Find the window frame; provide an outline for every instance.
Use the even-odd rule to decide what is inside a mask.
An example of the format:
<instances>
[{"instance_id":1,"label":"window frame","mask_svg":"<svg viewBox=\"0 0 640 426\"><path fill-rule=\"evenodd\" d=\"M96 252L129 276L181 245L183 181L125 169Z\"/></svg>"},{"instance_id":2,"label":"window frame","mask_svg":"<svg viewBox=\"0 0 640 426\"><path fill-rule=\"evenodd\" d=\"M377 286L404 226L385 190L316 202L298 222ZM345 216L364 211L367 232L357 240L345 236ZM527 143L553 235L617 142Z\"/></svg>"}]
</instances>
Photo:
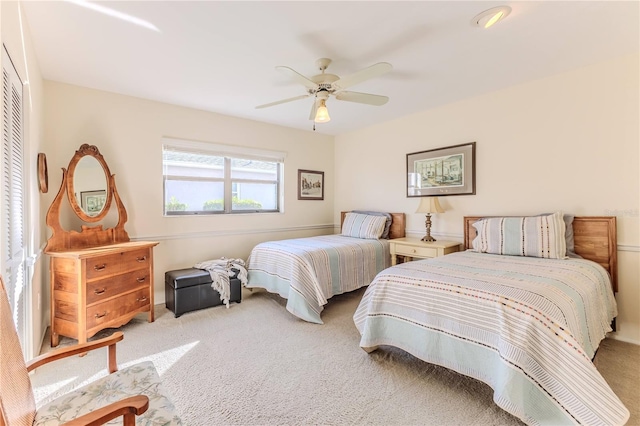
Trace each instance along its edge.
<instances>
[{"instance_id":1,"label":"window frame","mask_svg":"<svg viewBox=\"0 0 640 426\"><path fill-rule=\"evenodd\" d=\"M205 216L252 213L282 213L284 208L283 201L284 187L284 161L287 153L236 146L184 140L169 138L163 138L162 150L163 186L163 217L200 216ZM223 183L223 210L200 210L178 211L167 211L166 186L168 180L219 182ZM171 175L166 173L164 155L166 151L170 151L223 157L223 177L198 177L178 175ZM264 184L275 184L276 192L276 207L272 209L233 209L233 201L234 185L237 193L241 193L239 185L243 183ZM274 163L276 164L276 179L267 180L240 178L232 178L231 165L233 159L238 160L251 160Z\"/></svg>"}]
</instances>

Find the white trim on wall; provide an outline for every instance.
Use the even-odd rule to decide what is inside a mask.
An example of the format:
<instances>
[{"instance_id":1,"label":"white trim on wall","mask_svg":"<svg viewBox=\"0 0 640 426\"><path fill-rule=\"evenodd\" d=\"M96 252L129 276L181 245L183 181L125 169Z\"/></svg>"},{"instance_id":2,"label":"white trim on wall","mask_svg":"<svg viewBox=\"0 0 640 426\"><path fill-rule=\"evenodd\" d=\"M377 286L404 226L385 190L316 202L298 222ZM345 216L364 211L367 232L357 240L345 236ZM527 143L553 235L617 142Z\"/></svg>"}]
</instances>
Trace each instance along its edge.
<instances>
[{"instance_id":1,"label":"white trim on wall","mask_svg":"<svg viewBox=\"0 0 640 426\"><path fill-rule=\"evenodd\" d=\"M183 239L194 238L210 238L226 236L263 234L267 233L290 232L326 230L334 230L334 224L323 224L321 225L302 226L281 228L268 228L241 230L209 231L205 232L183 233L167 235L143 236L129 237L133 241L159 241Z\"/></svg>"}]
</instances>

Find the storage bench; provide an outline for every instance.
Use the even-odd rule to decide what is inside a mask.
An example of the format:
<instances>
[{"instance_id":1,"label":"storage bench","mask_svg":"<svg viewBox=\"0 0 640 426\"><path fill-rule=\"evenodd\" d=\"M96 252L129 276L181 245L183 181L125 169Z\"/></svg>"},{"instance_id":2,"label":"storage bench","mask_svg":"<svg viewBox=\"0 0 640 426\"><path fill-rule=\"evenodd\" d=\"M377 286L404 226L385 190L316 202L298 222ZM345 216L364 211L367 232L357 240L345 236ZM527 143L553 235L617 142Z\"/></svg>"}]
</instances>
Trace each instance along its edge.
<instances>
[{"instance_id":1,"label":"storage bench","mask_svg":"<svg viewBox=\"0 0 640 426\"><path fill-rule=\"evenodd\" d=\"M178 270L169 271L165 273L165 291L166 307L173 312L176 318L185 313L193 311L223 304L218 292L211 287L212 281L210 273L205 270L194 268L187 268ZM230 302L241 302L241 281L237 278L237 274L230 278Z\"/></svg>"}]
</instances>

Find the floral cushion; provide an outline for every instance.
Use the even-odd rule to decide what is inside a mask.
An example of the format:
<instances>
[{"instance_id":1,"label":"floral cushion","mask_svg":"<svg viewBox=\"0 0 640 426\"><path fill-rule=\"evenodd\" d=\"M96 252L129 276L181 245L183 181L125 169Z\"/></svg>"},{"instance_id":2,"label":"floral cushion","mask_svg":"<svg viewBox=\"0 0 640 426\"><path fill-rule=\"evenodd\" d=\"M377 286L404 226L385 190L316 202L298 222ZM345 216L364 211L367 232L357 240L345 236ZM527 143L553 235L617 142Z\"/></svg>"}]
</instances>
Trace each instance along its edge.
<instances>
[{"instance_id":1,"label":"floral cushion","mask_svg":"<svg viewBox=\"0 0 640 426\"><path fill-rule=\"evenodd\" d=\"M176 413L174 406L170 400L162 394L160 379L152 362L147 361L125 368L65 395L37 409L34 425L58 425L88 413L109 404L127 397L143 394L149 397L149 408L143 415L136 417L136 425L150 426L155 425L183 425ZM119 417L106 424L111 425L122 425L122 417Z\"/></svg>"}]
</instances>

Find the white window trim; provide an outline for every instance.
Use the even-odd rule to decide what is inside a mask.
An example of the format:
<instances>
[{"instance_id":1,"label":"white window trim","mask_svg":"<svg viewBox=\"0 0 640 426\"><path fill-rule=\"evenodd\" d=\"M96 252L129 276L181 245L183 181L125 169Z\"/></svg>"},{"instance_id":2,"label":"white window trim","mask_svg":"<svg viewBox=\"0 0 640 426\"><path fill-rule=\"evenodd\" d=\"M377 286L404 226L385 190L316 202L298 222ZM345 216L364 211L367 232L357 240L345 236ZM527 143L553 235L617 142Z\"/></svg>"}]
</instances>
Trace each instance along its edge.
<instances>
[{"instance_id":1,"label":"white window trim","mask_svg":"<svg viewBox=\"0 0 640 426\"><path fill-rule=\"evenodd\" d=\"M163 148L177 148L214 155L227 155L233 157L240 157L248 159L279 162L283 163L287 155L285 152L258 149L248 147L222 144L214 143L210 143L164 137L162 141L163 143Z\"/></svg>"}]
</instances>

